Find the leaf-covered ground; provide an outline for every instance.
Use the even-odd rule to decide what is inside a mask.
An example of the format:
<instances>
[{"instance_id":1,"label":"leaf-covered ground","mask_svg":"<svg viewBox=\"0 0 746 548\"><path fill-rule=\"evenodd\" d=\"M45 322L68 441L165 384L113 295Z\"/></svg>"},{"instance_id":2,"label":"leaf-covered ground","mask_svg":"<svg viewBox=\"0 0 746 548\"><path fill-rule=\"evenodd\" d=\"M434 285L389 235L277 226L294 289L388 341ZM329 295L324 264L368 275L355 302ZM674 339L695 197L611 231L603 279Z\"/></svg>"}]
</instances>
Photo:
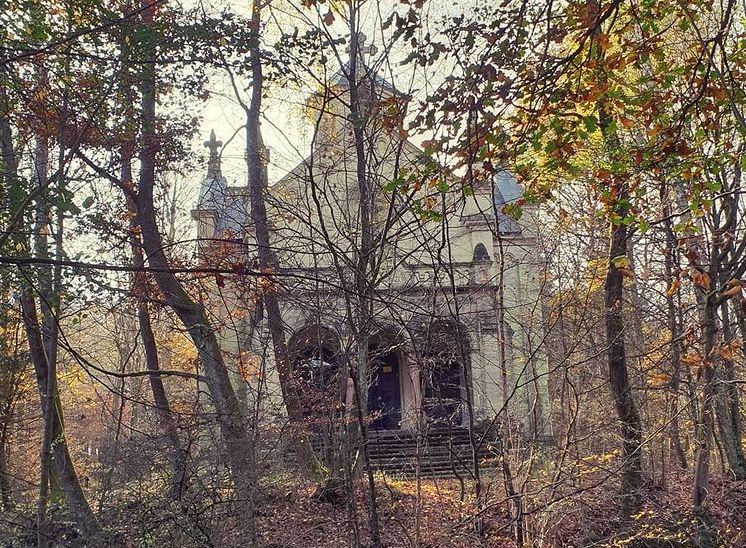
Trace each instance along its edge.
<instances>
[{"instance_id":1,"label":"leaf-covered ground","mask_svg":"<svg viewBox=\"0 0 746 548\"><path fill-rule=\"evenodd\" d=\"M685 472L666 479L665 486L647 485L643 509L629 520L620 519L614 496L615 487L607 484L583 492L552 506L550 510L536 511L526 518L527 545L557 547L603 546L664 547L746 546L746 482L736 482L723 478L714 479L710 496L710 517L695 515L689 508L691 479ZM491 547L514 546L506 504L495 504L480 513L481 519L474 520L475 504L468 490L462 501L459 481L453 480L421 481L419 511L416 481L378 477L377 485L384 547L418 546L429 548L486 546ZM269 547L344 547L352 545L353 520L348 505L322 502L315 497L313 486L292 488L293 483L278 482L265 492L260 523L263 545ZM361 486L355 504L356 517L360 538L367 539L367 493ZM492 492L493 500L502 500L502 492ZM475 533L475 524L482 534Z\"/></svg>"}]
</instances>

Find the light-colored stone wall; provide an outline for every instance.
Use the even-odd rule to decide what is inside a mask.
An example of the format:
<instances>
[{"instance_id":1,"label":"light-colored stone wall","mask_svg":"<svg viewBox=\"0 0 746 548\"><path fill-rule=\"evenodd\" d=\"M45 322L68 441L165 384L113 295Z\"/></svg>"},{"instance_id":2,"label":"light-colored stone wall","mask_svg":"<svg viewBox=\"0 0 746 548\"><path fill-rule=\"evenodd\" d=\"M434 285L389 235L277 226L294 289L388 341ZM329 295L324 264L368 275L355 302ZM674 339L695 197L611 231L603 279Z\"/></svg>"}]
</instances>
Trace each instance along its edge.
<instances>
[{"instance_id":1,"label":"light-colored stone wall","mask_svg":"<svg viewBox=\"0 0 746 548\"><path fill-rule=\"evenodd\" d=\"M374 280L374 318L366 330L385 325L399 334L400 375L404 426L413 425L422 400L414 326L440 317L459 323L468 356L469 378L472 382L474 413L476 419L488 419L503 410L506 385L511 413L530 424L531 409L543 412L536 428L543 431L548 415L548 396L539 299L539 268L534 255L533 237L535 220L530 211L521 219L522 232L496 238L492 189L477 189L473 195L462 195L457 177L424 164L422 152L408 140L397 125L375 124L366 129L366 179L372 193L372 219L375 256L381 260L381 278ZM312 155L266 192L273 244L281 266L280 287L268 288L279 293L288 338L309 324L327 327L340 336L342 349L348 346L354 314L353 262L360 239L359 194L352 129L337 100L328 105ZM222 303L212 309L218 318L245 317L244 323L226 321L222 340L228 356L246 356L261 363L268 413L282 410L279 386L265 325L259 322L250 341L244 332L254 304L246 303L247 287L222 288ZM211 238L217 223L212 211L197 211L199 238ZM244 231L248 263L257 250L249 222ZM489 260L474 261L474 249L481 242L489 254ZM448 192L439 192L438 185L442 179L450 187ZM504 306L500 308L498 285L502 281ZM428 212L444 213L443 217L432 219ZM269 290L260 283L254 292ZM419 180L411 174L423 174Z\"/></svg>"}]
</instances>

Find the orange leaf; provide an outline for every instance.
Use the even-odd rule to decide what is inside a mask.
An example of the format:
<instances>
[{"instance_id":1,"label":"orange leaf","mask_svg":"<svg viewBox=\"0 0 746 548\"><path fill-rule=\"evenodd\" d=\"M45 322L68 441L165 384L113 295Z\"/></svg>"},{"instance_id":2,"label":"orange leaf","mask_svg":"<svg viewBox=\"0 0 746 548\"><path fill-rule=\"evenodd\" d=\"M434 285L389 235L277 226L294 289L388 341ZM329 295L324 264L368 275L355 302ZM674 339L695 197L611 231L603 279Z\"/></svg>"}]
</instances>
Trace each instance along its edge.
<instances>
[{"instance_id":1,"label":"orange leaf","mask_svg":"<svg viewBox=\"0 0 746 548\"><path fill-rule=\"evenodd\" d=\"M602 33L597 36L597 39L598 43L602 50L606 50L608 48L609 42L609 35L605 33Z\"/></svg>"},{"instance_id":2,"label":"orange leaf","mask_svg":"<svg viewBox=\"0 0 746 548\"><path fill-rule=\"evenodd\" d=\"M611 174L609 170L602 168L596 172L596 177L599 179L606 179L610 178Z\"/></svg>"},{"instance_id":3,"label":"orange leaf","mask_svg":"<svg viewBox=\"0 0 746 548\"><path fill-rule=\"evenodd\" d=\"M693 281L696 286L702 289L709 290L711 283L710 277L705 273L697 269L692 269L691 275Z\"/></svg>"},{"instance_id":4,"label":"orange leaf","mask_svg":"<svg viewBox=\"0 0 746 548\"><path fill-rule=\"evenodd\" d=\"M736 296L740 294L741 290L741 289L740 285L734 285L722 293L722 297L726 299L728 299Z\"/></svg>"}]
</instances>

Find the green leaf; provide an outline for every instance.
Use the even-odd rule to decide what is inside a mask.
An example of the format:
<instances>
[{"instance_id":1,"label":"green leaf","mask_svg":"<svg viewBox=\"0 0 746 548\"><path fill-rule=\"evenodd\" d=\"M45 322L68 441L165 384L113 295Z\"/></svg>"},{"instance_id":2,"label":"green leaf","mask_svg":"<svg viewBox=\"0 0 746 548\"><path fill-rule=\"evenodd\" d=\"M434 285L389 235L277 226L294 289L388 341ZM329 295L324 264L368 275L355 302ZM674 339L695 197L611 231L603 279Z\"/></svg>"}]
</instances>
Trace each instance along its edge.
<instances>
[{"instance_id":1,"label":"green leaf","mask_svg":"<svg viewBox=\"0 0 746 548\"><path fill-rule=\"evenodd\" d=\"M591 133L595 132L598 128L597 120L594 115L590 115L583 118L583 122L587 131Z\"/></svg>"}]
</instances>

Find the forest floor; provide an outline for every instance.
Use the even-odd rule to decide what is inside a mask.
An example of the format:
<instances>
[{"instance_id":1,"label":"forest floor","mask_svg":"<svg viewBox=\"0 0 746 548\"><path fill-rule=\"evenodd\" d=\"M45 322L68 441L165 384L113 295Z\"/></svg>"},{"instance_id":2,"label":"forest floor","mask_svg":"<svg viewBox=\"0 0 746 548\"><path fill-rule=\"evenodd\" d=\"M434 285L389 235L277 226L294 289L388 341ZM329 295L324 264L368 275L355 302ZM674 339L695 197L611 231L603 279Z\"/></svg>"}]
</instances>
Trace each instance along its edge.
<instances>
[{"instance_id":1,"label":"forest floor","mask_svg":"<svg viewBox=\"0 0 746 548\"><path fill-rule=\"evenodd\" d=\"M587 546L642 547L746 547L746 482L735 482L721 477L712 479L710 497L710 516L704 519L691 511L689 505L691 478L685 472L666 478L665 487L648 485L643 495L643 508L630 519L622 520L614 500L614 488L608 483L584 490L547 508L538 497L528 509L531 513L525 519L526 546L574 547ZM424 548L485 546L490 547L516 546L508 511L498 477L486 477L487 505L476 520L474 498L467 483L462 497L461 484L455 479L422 480L419 489L419 513L417 481L377 477L377 496L383 545L387 547L419 546ZM359 538L367 538L367 490L360 488L352 517L350 506L341 500L334 504L318 500L311 485L306 488L295 483L279 480L266 490L260 526L262 545L269 548L292 547L343 547L353 545L352 524L356 522Z\"/></svg>"},{"instance_id":2,"label":"forest floor","mask_svg":"<svg viewBox=\"0 0 746 548\"><path fill-rule=\"evenodd\" d=\"M667 472L664 485L650 483L644 488L642 509L629 519L622 520L615 499L616 488L612 480L600 481L592 476L584 477L585 486L576 484L564 491L541 489L524 498L524 547L631 547L635 548L746 547L746 482L736 482L721 476L710 479L709 517L696 516L690 509L691 472ZM477 513L472 483L449 479L416 481L376 475L376 488L379 523L383 547L456 548L517 546L500 475L489 469L483 476L483 508ZM264 548L327 548L369 545L368 493L364 479L356 486L354 504L348 504L341 489L321 498L314 482L304 482L287 470L262 477L258 510L259 545ZM217 513L208 519L209 512L227 508L220 504L203 506L200 531L160 495L145 502L142 489L137 489L137 503L120 495L111 499L112 504L102 517L115 533L109 546L132 548L169 548L242 546L233 520L229 515ZM36 546L33 505L29 503L12 515L0 513L0 548ZM88 547L59 511L52 513L54 547ZM199 541L201 531L209 536Z\"/></svg>"}]
</instances>

